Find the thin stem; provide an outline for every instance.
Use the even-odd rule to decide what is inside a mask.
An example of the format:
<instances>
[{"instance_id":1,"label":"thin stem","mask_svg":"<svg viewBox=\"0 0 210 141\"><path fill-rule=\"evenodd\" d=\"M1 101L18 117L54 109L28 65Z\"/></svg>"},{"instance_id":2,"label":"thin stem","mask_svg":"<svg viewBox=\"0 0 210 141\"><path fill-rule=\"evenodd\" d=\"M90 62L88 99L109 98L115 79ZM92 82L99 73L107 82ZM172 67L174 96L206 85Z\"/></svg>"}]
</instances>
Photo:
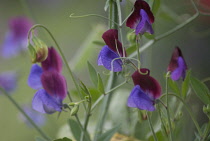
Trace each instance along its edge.
<instances>
[{"instance_id":1,"label":"thin stem","mask_svg":"<svg viewBox=\"0 0 210 141\"><path fill-rule=\"evenodd\" d=\"M170 133L170 140L173 141L173 137L172 128L170 115L169 106L168 92L168 78L169 78L167 73L166 78L166 107L167 107L166 109L167 113L167 117L169 125Z\"/></svg>"},{"instance_id":2,"label":"thin stem","mask_svg":"<svg viewBox=\"0 0 210 141\"><path fill-rule=\"evenodd\" d=\"M154 129L152 124L151 119L147 111L146 110L146 114L148 118L148 122L153 135L155 141L158 141L156 134L155 135Z\"/></svg>"},{"instance_id":3,"label":"thin stem","mask_svg":"<svg viewBox=\"0 0 210 141\"><path fill-rule=\"evenodd\" d=\"M207 139L210 131L210 121L209 121L205 131L202 137L201 141L205 141L206 139L206 137Z\"/></svg>"},{"instance_id":4,"label":"thin stem","mask_svg":"<svg viewBox=\"0 0 210 141\"><path fill-rule=\"evenodd\" d=\"M161 123L163 126L165 133L167 133L166 130L165 124L164 124L161 112L160 104L158 104L158 112L161 122Z\"/></svg>"},{"instance_id":5,"label":"thin stem","mask_svg":"<svg viewBox=\"0 0 210 141\"><path fill-rule=\"evenodd\" d=\"M10 100L10 103L11 101L14 105L23 115L30 123L40 134L42 137L49 141L51 141L51 139L37 126L34 122L25 112L19 105L10 95L10 94L6 92L3 88L0 87L0 91Z\"/></svg>"},{"instance_id":6,"label":"thin stem","mask_svg":"<svg viewBox=\"0 0 210 141\"><path fill-rule=\"evenodd\" d=\"M54 42L57 47L57 48L60 53L60 55L61 55L64 62L69 72L70 76L71 77L76 88L78 92L81 99L82 99L82 95L79 88L78 84L77 84L74 76L72 71L71 70L70 66L69 66L67 61L63 53L61 48L60 47L52 34L49 30L49 29L44 26L40 24L37 24L35 25L29 30L28 35L28 40L30 39L30 35L31 31L35 30L35 28L40 27L46 30ZM84 103L83 104L83 105L86 110L86 107Z\"/></svg>"},{"instance_id":7,"label":"thin stem","mask_svg":"<svg viewBox=\"0 0 210 141\"><path fill-rule=\"evenodd\" d=\"M106 92L104 93L106 94L101 95L93 105L91 110L92 112L95 108L104 97L106 95L112 92L126 83L128 82L126 81L124 81L124 82L115 87L110 90Z\"/></svg>"},{"instance_id":8,"label":"thin stem","mask_svg":"<svg viewBox=\"0 0 210 141\"><path fill-rule=\"evenodd\" d=\"M136 37L136 48L137 54L137 58L140 62L140 54L138 41L138 34Z\"/></svg>"},{"instance_id":9,"label":"thin stem","mask_svg":"<svg viewBox=\"0 0 210 141\"><path fill-rule=\"evenodd\" d=\"M95 14L89 14L78 16L74 16L74 13L73 13L68 17L73 18L81 18L93 16L102 18L110 21L116 25L119 26L119 24L118 23L114 21L109 18L105 17L101 15Z\"/></svg>"},{"instance_id":10,"label":"thin stem","mask_svg":"<svg viewBox=\"0 0 210 141\"><path fill-rule=\"evenodd\" d=\"M202 133L198 123L197 123L196 119L191 111L185 102L182 98L175 94L171 93L169 94L168 92L168 96L171 95L169 96L174 96L181 101L184 105L188 112L196 127L200 136L202 135ZM166 94L163 94L160 98L160 99L166 96Z\"/></svg>"}]
</instances>

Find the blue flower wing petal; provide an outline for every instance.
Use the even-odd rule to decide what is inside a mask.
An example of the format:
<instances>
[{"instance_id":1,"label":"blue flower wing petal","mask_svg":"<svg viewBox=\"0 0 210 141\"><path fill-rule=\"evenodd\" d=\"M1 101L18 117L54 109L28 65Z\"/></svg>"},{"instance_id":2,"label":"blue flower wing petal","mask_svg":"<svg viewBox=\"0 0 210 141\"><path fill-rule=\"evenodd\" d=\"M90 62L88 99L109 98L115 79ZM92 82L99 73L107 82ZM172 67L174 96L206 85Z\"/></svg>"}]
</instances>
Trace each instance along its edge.
<instances>
[{"instance_id":1,"label":"blue flower wing petal","mask_svg":"<svg viewBox=\"0 0 210 141\"><path fill-rule=\"evenodd\" d=\"M143 33L147 32L151 34L155 33L154 32L152 28L151 24L149 20L149 18L146 12L142 9L140 10L140 14L142 18L141 20L136 27L135 33L138 35L140 33L141 34L145 34Z\"/></svg>"},{"instance_id":2,"label":"blue flower wing petal","mask_svg":"<svg viewBox=\"0 0 210 141\"><path fill-rule=\"evenodd\" d=\"M137 108L141 110L154 111L155 109L154 105L154 101L149 98L149 96L142 91L139 85L136 85L132 90L130 96L128 97L127 106L130 107Z\"/></svg>"},{"instance_id":3,"label":"blue flower wing petal","mask_svg":"<svg viewBox=\"0 0 210 141\"><path fill-rule=\"evenodd\" d=\"M178 60L178 66L171 74L171 79L175 81L179 79L180 79L181 76L185 77L185 70L186 68L185 63L182 57L179 57Z\"/></svg>"},{"instance_id":4,"label":"blue flower wing petal","mask_svg":"<svg viewBox=\"0 0 210 141\"><path fill-rule=\"evenodd\" d=\"M38 65L37 64L33 64L31 68L31 69L28 79L28 84L31 88L35 89L39 89L42 88L41 77L41 75L43 72L42 68Z\"/></svg>"},{"instance_id":5,"label":"blue flower wing petal","mask_svg":"<svg viewBox=\"0 0 210 141\"><path fill-rule=\"evenodd\" d=\"M35 94L33 99L32 102L32 108L37 111L43 113L51 114L57 111L61 112L62 110L62 101L54 97L52 97L48 94L47 93L44 89L39 89L41 90L38 90L36 94Z\"/></svg>"},{"instance_id":6,"label":"blue flower wing petal","mask_svg":"<svg viewBox=\"0 0 210 141\"><path fill-rule=\"evenodd\" d=\"M98 65L102 65L107 69L111 71L117 72L122 71L122 63L121 59L116 59L117 58L121 57L118 55L113 51L106 45L105 45L100 52L98 59ZM117 60L111 61L114 59L115 59Z\"/></svg>"}]
</instances>

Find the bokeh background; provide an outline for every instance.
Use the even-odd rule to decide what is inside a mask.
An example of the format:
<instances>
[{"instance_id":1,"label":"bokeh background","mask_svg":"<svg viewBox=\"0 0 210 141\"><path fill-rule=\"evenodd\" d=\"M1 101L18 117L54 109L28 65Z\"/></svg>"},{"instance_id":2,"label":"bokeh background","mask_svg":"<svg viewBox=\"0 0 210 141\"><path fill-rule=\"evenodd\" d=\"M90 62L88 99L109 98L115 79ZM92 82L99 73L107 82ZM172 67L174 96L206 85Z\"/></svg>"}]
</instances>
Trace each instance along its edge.
<instances>
[{"instance_id":1,"label":"bokeh background","mask_svg":"<svg viewBox=\"0 0 210 141\"><path fill-rule=\"evenodd\" d=\"M42 24L49 28L52 33L61 47L69 63L78 77L89 86L90 81L86 63L87 59L95 66L97 70L104 71L104 69L96 66L97 54L102 46L93 43L93 41L102 41L101 36L107 28L107 20L96 17L75 18L69 18L70 14L75 13L75 15L94 14L92 13L108 16L104 9L105 1L86 0L4 0L0 0L0 50L6 33L8 29L8 20L13 17L20 16L28 16L36 24ZM160 81L164 87L163 76L166 70L172 52L175 46L179 46L182 50L188 66L192 71L192 74L202 80L203 79L210 76L210 65L209 61L210 51L210 16L199 15L197 18L173 34L157 42L142 54L143 66L151 69L152 75ZM0 141L25 141L34 140L34 137L38 134L35 129L29 127L20 120L18 111L5 96L0 95ZM175 0L167 1L161 0L161 6L156 16L156 20L154 25L155 29L155 35L159 35L171 29L180 24L192 16L195 12L190 0ZM10 59L3 59L0 55L0 72L15 70L18 75L18 86L12 97L21 105L30 104L34 94L36 91L27 86L27 79L30 69L31 64L28 52L25 52L18 56ZM57 118L58 114L46 115L47 120L45 125L41 128L52 138L56 138L66 133L59 130L65 125L70 115L64 112ZM192 111L195 112L200 123L204 123L207 119L203 117L201 103L196 96L190 99ZM190 141L194 136L193 129L194 131L193 122L186 120L188 126L183 127L181 134L186 137L184 138ZM210 2L207 0L196 0L199 9L206 13L210 13ZM131 10L133 1L127 0L122 2L123 20ZM54 43L46 32L40 29L38 32L39 37L50 46L54 46ZM74 89L72 82L64 66L64 73L67 79L69 88ZM124 34L129 30L125 27ZM154 0L148 0L150 4ZM190 118L186 115L186 119ZM185 136L188 132L189 136ZM110 109L111 113L114 110ZM126 40L126 34L124 36ZM97 118L97 114L94 118Z\"/></svg>"}]
</instances>

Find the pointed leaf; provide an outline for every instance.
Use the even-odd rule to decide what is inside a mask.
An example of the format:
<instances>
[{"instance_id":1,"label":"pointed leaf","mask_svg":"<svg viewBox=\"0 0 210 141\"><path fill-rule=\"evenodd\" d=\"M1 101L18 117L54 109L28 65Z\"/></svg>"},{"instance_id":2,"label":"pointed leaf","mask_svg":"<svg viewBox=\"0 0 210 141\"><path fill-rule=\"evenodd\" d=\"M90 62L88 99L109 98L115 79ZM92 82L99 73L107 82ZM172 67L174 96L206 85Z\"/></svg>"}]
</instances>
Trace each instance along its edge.
<instances>
[{"instance_id":1,"label":"pointed leaf","mask_svg":"<svg viewBox=\"0 0 210 141\"><path fill-rule=\"evenodd\" d=\"M111 0L107 0L105 4L104 10L107 11L107 10L109 6L109 1Z\"/></svg>"},{"instance_id":2,"label":"pointed leaf","mask_svg":"<svg viewBox=\"0 0 210 141\"><path fill-rule=\"evenodd\" d=\"M98 78L97 73L95 69L90 63L88 60L87 65L88 63L88 67L90 78L94 85L97 87L98 83Z\"/></svg>"},{"instance_id":3,"label":"pointed leaf","mask_svg":"<svg viewBox=\"0 0 210 141\"><path fill-rule=\"evenodd\" d=\"M152 7L152 11L155 16L158 11L160 7L161 0L154 0Z\"/></svg>"},{"instance_id":4,"label":"pointed leaf","mask_svg":"<svg viewBox=\"0 0 210 141\"><path fill-rule=\"evenodd\" d=\"M208 104L210 103L210 95L209 90L204 83L203 83L194 77L190 77L190 81L193 89L196 94L200 99L203 103Z\"/></svg>"},{"instance_id":5,"label":"pointed leaf","mask_svg":"<svg viewBox=\"0 0 210 141\"><path fill-rule=\"evenodd\" d=\"M187 98L186 97L189 87L190 77L191 71L188 71L184 81L182 84L182 94L183 98Z\"/></svg>"},{"instance_id":6,"label":"pointed leaf","mask_svg":"<svg viewBox=\"0 0 210 141\"><path fill-rule=\"evenodd\" d=\"M176 94L180 95L180 91L178 86L175 80L174 82L170 77L168 80L169 86L173 92L174 91Z\"/></svg>"},{"instance_id":7,"label":"pointed leaf","mask_svg":"<svg viewBox=\"0 0 210 141\"><path fill-rule=\"evenodd\" d=\"M102 94L106 94L105 93L103 82L99 73L98 74L98 89Z\"/></svg>"},{"instance_id":8,"label":"pointed leaf","mask_svg":"<svg viewBox=\"0 0 210 141\"><path fill-rule=\"evenodd\" d=\"M35 140L36 141L46 141L46 140L40 137L36 137Z\"/></svg>"},{"instance_id":9,"label":"pointed leaf","mask_svg":"<svg viewBox=\"0 0 210 141\"><path fill-rule=\"evenodd\" d=\"M89 95L90 94L88 89L85 84L81 81L79 82L81 83L80 87L85 93L85 94Z\"/></svg>"},{"instance_id":10,"label":"pointed leaf","mask_svg":"<svg viewBox=\"0 0 210 141\"><path fill-rule=\"evenodd\" d=\"M117 125L117 126L109 130L101 135L98 139L98 141L110 141L110 140L115 133L119 130L120 126L121 125Z\"/></svg>"},{"instance_id":11,"label":"pointed leaf","mask_svg":"<svg viewBox=\"0 0 210 141\"><path fill-rule=\"evenodd\" d=\"M73 119L69 119L69 125L72 133L75 139L78 141L80 140L80 138L82 131L78 123L74 120Z\"/></svg>"},{"instance_id":12,"label":"pointed leaf","mask_svg":"<svg viewBox=\"0 0 210 141\"><path fill-rule=\"evenodd\" d=\"M136 50L136 45L134 45L136 44L132 45L128 48L126 50L127 56L128 56L135 52Z\"/></svg>"}]
</instances>

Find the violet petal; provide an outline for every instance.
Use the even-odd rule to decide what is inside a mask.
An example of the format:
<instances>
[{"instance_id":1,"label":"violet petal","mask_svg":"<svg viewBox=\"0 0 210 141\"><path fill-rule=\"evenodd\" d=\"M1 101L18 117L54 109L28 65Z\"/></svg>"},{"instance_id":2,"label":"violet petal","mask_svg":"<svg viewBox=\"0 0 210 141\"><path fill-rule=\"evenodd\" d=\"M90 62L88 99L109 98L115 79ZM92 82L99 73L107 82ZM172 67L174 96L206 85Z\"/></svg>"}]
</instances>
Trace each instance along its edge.
<instances>
[{"instance_id":1,"label":"violet petal","mask_svg":"<svg viewBox=\"0 0 210 141\"><path fill-rule=\"evenodd\" d=\"M98 65L104 64L102 65L107 69L111 71L117 72L122 71L122 63L121 59L116 59L117 58L121 57L118 55L110 49L109 48L107 45L105 45L100 52L98 59ZM115 59L117 60L111 61L114 59Z\"/></svg>"},{"instance_id":2,"label":"violet petal","mask_svg":"<svg viewBox=\"0 0 210 141\"><path fill-rule=\"evenodd\" d=\"M31 69L28 79L28 84L31 88L35 89L39 89L42 88L41 77L41 75L43 72L42 68L38 65L37 64L33 64L31 68Z\"/></svg>"},{"instance_id":3,"label":"violet petal","mask_svg":"<svg viewBox=\"0 0 210 141\"><path fill-rule=\"evenodd\" d=\"M46 60L41 63L42 65L43 70L46 71L54 70L60 73L62 70L62 61L61 57L56 50L52 47L51 47L49 48L48 49L48 56Z\"/></svg>"},{"instance_id":4,"label":"violet petal","mask_svg":"<svg viewBox=\"0 0 210 141\"><path fill-rule=\"evenodd\" d=\"M43 88L47 91L47 93L51 95L51 96L55 96L58 97L63 100L66 97L67 93L67 86L66 82L65 77L55 71L44 71L41 76L41 80Z\"/></svg>"},{"instance_id":5,"label":"violet petal","mask_svg":"<svg viewBox=\"0 0 210 141\"><path fill-rule=\"evenodd\" d=\"M128 97L127 106L130 107L137 108L141 110L154 111L155 109L154 105L154 101L149 98L149 96L142 91L139 85L136 85L132 90L130 96Z\"/></svg>"},{"instance_id":6,"label":"violet petal","mask_svg":"<svg viewBox=\"0 0 210 141\"><path fill-rule=\"evenodd\" d=\"M5 73L1 73L0 76L0 87L1 87L6 91L9 93L15 90L17 86L17 74L14 72L3 72Z\"/></svg>"},{"instance_id":7,"label":"violet petal","mask_svg":"<svg viewBox=\"0 0 210 141\"><path fill-rule=\"evenodd\" d=\"M61 112L62 110L62 100L60 100L60 99L56 97L52 97L51 95L47 94L47 92L43 89L39 89L41 90L38 90L34 96L33 100L32 101L32 108L37 111L43 113L51 114L57 111Z\"/></svg>"},{"instance_id":8,"label":"violet petal","mask_svg":"<svg viewBox=\"0 0 210 141\"><path fill-rule=\"evenodd\" d=\"M175 70L171 72L171 79L175 81L180 79L180 78L182 75L184 80L185 76L185 70L186 68L185 63L182 57L178 57L177 63L178 61L178 66Z\"/></svg>"}]
</instances>

